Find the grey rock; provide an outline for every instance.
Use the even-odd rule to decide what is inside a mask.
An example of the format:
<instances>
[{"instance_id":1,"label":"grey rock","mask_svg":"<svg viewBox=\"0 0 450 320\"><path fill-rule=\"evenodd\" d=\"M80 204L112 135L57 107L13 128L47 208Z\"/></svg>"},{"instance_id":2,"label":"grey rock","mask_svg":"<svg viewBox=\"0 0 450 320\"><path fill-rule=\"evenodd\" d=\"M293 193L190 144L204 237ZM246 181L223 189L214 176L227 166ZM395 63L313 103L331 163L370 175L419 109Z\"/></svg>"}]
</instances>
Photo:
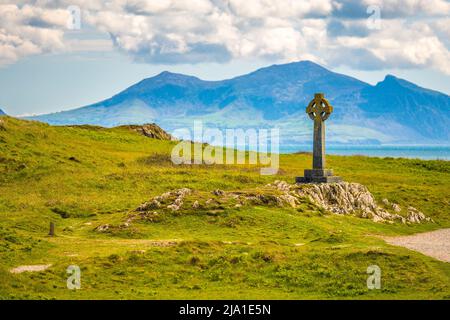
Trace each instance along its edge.
<instances>
[{"instance_id":1,"label":"grey rock","mask_svg":"<svg viewBox=\"0 0 450 320\"><path fill-rule=\"evenodd\" d=\"M216 189L218 190L214 190L213 193L214 195L218 196L222 196L226 193L222 190Z\"/></svg>"}]
</instances>

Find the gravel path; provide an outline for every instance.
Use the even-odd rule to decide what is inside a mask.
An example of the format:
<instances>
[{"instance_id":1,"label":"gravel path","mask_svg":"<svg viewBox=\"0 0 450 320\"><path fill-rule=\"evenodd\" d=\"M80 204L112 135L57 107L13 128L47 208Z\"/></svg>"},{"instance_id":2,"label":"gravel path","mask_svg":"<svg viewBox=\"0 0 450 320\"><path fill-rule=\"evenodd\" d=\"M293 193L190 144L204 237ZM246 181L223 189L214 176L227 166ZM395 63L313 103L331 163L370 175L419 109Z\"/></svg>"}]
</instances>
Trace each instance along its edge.
<instances>
[{"instance_id":1,"label":"gravel path","mask_svg":"<svg viewBox=\"0 0 450 320\"><path fill-rule=\"evenodd\" d=\"M385 237L384 240L390 244L405 247L412 250L420 252L424 254L445 262L450 262L450 228L448 229L442 229L430 232L421 233L409 236L389 237Z\"/></svg>"}]
</instances>

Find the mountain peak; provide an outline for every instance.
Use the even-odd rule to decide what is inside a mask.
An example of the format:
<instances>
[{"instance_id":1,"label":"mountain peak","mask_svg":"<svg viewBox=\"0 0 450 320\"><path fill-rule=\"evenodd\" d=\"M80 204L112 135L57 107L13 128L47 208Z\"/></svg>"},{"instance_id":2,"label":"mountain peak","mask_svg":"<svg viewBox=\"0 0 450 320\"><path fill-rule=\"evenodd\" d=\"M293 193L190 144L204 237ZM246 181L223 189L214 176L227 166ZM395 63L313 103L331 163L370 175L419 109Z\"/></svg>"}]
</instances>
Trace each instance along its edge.
<instances>
[{"instance_id":1,"label":"mountain peak","mask_svg":"<svg viewBox=\"0 0 450 320\"><path fill-rule=\"evenodd\" d=\"M408 81L397 77L391 74L387 74L384 79L383 82L402 84L403 83L408 83L412 84L413 83L409 82Z\"/></svg>"},{"instance_id":2,"label":"mountain peak","mask_svg":"<svg viewBox=\"0 0 450 320\"><path fill-rule=\"evenodd\" d=\"M145 79L146 80L151 79L155 80L156 79L161 79L166 81L169 80L200 80L200 79L194 76L187 75L179 73L175 73L167 71L164 71L155 76Z\"/></svg>"},{"instance_id":3,"label":"mountain peak","mask_svg":"<svg viewBox=\"0 0 450 320\"><path fill-rule=\"evenodd\" d=\"M318 64L308 60L304 60L300 61L297 61L284 64L274 64L270 66L263 68L260 69L254 72L263 71L267 71L272 72L277 70L285 72L286 71L301 71L328 72L332 72Z\"/></svg>"},{"instance_id":4,"label":"mountain peak","mask_svg":"<svg viewBox=\"0 0 450 320\"><path fill-rule=\"evenodd\" d=\"M376 84L377 87L381 86L382 87L390 87L395 86L393 87L403 86L402 83L406 81L399 78L393 75L389 74L387 74L384 79Z\"/></svg>"},{"instance_id":5,"label":"mountain peak","mask_svg":"<svg viewBox=\"0 0 450 320\"><path fill-rule=\"evenodd\" d=\"M397 91L398 90L406 89L411 90L418 92L422 92L424 91L438 93L436 92L419 86L411 82L401 78L399 78L393 75L389 74L387 74L384 79L384 80L377 83L375 87L378 88L393 90Z\"/></svg>"},{"instance_id":6,"label":"mountain peak","mask_svg":"<svg viewBox=\"0 0 450 320\"><path fill-rule=\"evenodd\" d=\"M324 69L328 71L327 69L319 64L309 60L300 60L302 61L292 62L285 65L290 66L288 65L296 66L300 66L309 68Z\"/></svg>"},{"instance_id":7,"label":"mountain peak","mask_svg":"<svg viewBox=\"0 0 450 320\"><path fill-rule=\"evenodd\" d=\"M386 75L383 81L394 81L400 79L395 76L391 74L386 74Z\"/></svg>"},{"instance_id":8,"label":"mountain peak","mask_svg":"<svg viewBox=\"0 0 450 320\"><path fill-rule=\"evenodd\" d=\"M303 67L308 67L323 68L323 67L316 63L309 60L302 60L298 61L295 61L283 64L275 64L269 67L285 67L285 68L302 66Z\"/></svg>"},{"instance_id":9,"label":"mountain peak","mask_svg":"<svg viewBox=\"0 0 450 320\"><path fill-rule=\"evenodd\" d=\"M146 78L126 89L124 92L128 94L134 92L144 92L156 88L167 85L183 86L196 85L202 82L198 77L192 76L177 73L173 73L168 71L163 71L155 76Z\"/></svg>"},{"instance_id":10,"label":"mountain peak","mask_svg":"<svg viewBox=\"0 0 450 320\"><path fill-rule=\"evenodd\" d=\"M155 78L166 77L182 76L186 76L185 75L176 73L173 73L169 71L165 70L166 71L163 71L157 75L156 74Z\"/></svg>"},{"instance_id":11,"label":"mountain peak","mask_svg":"<svg viewBox=\"0 0 450 320\"><path fill-rule=\"evenodd\" d=\"M277 81L285 82L294 81L300 79L311 81L318 78L322 78L333 73L332 72L321 66L313 62L306 60L302 61L299 61L282 64L274 64L270 66L261 68L255 71L245 75L236 77L230 80L257 82L264 81L271 78L270 82Z\"/></svg>"}]
</instances>

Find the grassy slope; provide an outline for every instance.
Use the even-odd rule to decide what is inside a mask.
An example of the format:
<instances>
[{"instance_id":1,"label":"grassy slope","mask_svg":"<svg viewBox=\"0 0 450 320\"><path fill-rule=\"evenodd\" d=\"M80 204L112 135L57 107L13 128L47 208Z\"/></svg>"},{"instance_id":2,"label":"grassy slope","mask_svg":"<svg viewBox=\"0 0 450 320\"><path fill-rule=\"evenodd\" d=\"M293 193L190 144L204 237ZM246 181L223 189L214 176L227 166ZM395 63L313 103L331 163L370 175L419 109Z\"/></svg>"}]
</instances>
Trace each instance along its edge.
<instances>
[{"instance_id":1,"label":"grassy slope","mask_svg":"<svg viewBox=\"0 0 450 320\"><path fill-rule=\"evenodd\" d=\"M324 214L309 206L300 210L262 207L234 209L227 208L218 214L207 214L193 211L189 214L166 217L158 223L136 223L130 231L113 235L92 231L98 224L120 222L126 213L153 196L169 190L184 187L207 191L215 189L232 190L254 188L278 179L290 181L310 165L310 155L282 155L279 176L260 176L258 168L250 166L174 166L167 159L174 142L153 140L122 129L52 127L44 124L2 117L3 123L0 130L0 298L67 298L71 299L102 298L359 298L450 298L450 265L408 250L388 245L376 236L406 234L450 226L449 203L450 166L449 162L329 156L329 165L346 180L364 183L380 201L384 197L399 203L403 207L413 205L435 219L438 223L415 226L377 224L363 219ZM66 267L72 264L80 265L82 272L82 289L74 292L66 288ZM382 289L369 291L366 287L366 268L373 263L382 268ZM10 274L8 270L19 265L52 263L52 267L45 272ZM153 247L148 240L180 240L176 246ZM49 221L56 221L58 237L46 237Z\"/></svg>"}]
</instances>

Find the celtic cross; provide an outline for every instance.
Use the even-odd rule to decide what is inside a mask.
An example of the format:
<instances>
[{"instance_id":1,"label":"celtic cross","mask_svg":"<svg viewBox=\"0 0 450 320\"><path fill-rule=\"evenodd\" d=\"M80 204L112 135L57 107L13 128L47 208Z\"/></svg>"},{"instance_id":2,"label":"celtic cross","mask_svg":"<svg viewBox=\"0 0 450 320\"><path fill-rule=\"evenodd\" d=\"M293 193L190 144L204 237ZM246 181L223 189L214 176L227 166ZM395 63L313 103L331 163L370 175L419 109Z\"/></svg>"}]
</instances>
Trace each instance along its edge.
<instances>
[{"instance_id":1,"label":"celtic cross","mask_svg":"<svg viewBox=\"0 0 450 320\"><path fill-rule=\"evenodd\" d=\"M322 93L316 93L314 98L309 104L306 109L306 112L312 120L318 120L325 121L333 111L333 107L330 104L327 99L324 98L324 94Z\"/></svg>"},{"instance_id":2,"label":"celtic cross","mask_svg":"<svg viewBox=\"0 0 450 320\"><path fill-rule=\"evenodd\" d=\"M296 183L322 183L339 182L343 180L339 177L333 175L333 170L325 168L325 122L333 111L333 108L330 104L327 99L325 99L323 93L316 93L313 100L307 105L306 112L310 118L314 121L313 154L313 169L305 169L303 177L296 177Z\"/></svg>"},{"instance_id":3,"label":"celtic cross","mask_svg":"<svg viewBox=\"0 0 450 320\"><path fill-rule=\"evenodd\" d=\"M313 151L313 169L325 169L325 125L324 121L329 117L333 110L333 108L330 104L327 99L325 99L323 93L316 93L314 98L309 104L306 109L306 112L309 116L314 122L314 128Z\"/></svg>"}]
</instances>

